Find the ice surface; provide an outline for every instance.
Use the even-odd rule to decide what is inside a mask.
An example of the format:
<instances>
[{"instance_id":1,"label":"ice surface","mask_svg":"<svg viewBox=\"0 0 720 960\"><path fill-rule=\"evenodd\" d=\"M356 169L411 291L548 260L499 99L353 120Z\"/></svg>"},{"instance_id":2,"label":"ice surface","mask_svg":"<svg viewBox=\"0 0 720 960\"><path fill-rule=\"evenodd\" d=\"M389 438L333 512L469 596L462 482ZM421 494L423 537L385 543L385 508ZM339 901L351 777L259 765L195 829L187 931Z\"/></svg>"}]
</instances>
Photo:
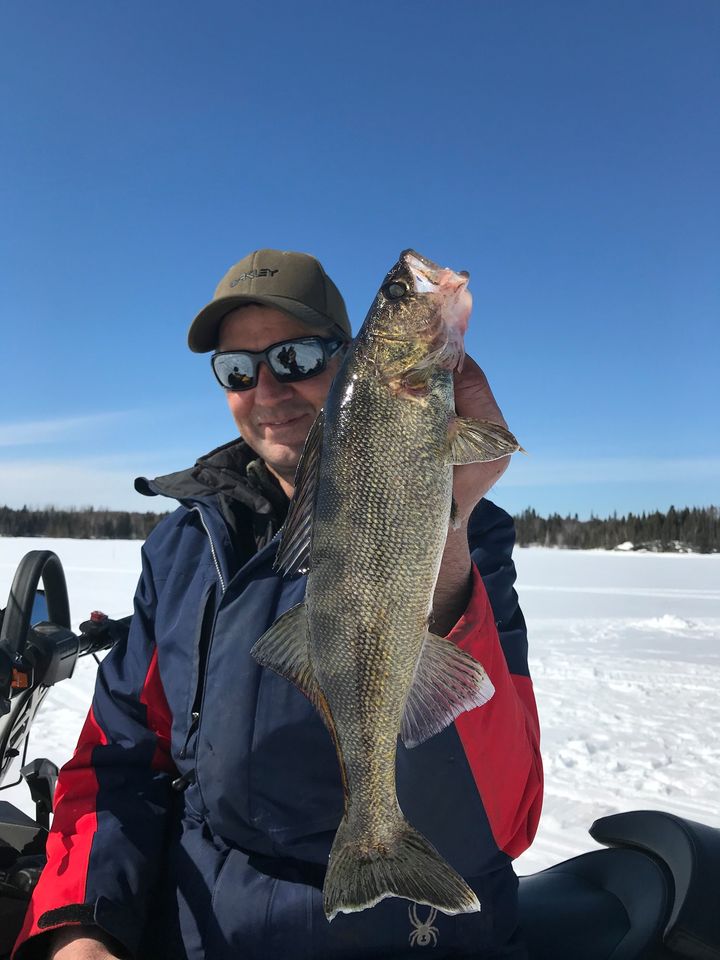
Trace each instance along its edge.
<instances>
[{"instance_id":1,"label":"ice surface","mask_svg":"<svg viewBox=\"0 0 720 960\"><path fill-rule=\"evenodd\" d=\"M538 836L532 848L517 861L518 873L528 873L595 847L586 830L596 817L629 809L659 808L720 827L720 556L668 555L530 548L516 550L518 590L529 627L531 666L541 718L547 797ZM4 606L12 576L20 558L30 549L54 549L66 568L74 627L97 607L115 618L131 612L133 591L140 568L140 542L0 538L0 605ZM73 678L49 693L33 728L29 757L45 755L60 764L70 756L91 697L95 665L90 657L81 661ZM26 788L22 784L0 794L32 815L33 808Z\"/></svg>"},{"instance_id":2,"label":"ice surface","mask_svg":"<svg viewBox=\"0 0 720 960\"><path fill-rule=\"evenodd\" d=\"M529 627L530 663L540 714L547 794L539 832L532 848L515 862L519 873L530 873L595 846L586 831L596 817L631 809L660 809L720 827L720 556L620 553L529 548L516 550L517 588Z\"/></svg>"}]
</instances>

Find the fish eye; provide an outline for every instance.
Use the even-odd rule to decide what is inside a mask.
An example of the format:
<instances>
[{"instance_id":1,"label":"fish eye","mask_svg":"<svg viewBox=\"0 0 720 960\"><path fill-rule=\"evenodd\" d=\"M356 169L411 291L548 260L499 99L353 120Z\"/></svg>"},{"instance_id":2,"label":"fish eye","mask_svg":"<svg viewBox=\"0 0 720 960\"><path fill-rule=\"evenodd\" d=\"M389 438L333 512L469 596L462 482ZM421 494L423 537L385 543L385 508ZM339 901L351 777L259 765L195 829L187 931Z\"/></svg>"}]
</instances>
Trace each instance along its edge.
<instances>
[{"instance_id":1,"label":"fish eye","mask_svg":"<svg viewBox=\"0 0 720 960\"><path fill-rule=\"evenodd\" d=\"M408 286L404 281L396 280L388 283L384 288L384 292L387 298L391 300L396 300L400 299L408 293Z\"/></svg>"}]
</instances>

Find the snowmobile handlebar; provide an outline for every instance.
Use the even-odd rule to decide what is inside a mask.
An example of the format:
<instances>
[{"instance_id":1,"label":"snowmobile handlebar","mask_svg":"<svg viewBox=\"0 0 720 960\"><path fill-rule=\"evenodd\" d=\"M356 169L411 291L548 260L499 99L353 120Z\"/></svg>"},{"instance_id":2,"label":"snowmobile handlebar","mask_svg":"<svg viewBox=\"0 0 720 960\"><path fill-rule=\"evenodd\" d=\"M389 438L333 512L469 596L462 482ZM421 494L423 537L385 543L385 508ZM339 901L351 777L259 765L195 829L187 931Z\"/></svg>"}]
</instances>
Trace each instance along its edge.
<instances>
[{"instance_id":1,"label":"snowmobile handlebar","mask_svg":"<svg viewBox=\"0 0 720 960\"><path fill-rule=\"evenodd\" d=\"M0 701L10 699L13 687L24 688L37 683L50 686L70 676L77 658L109 648L128 633L130 617L114 620L96 611L80 627L80 633L76 635L70 630L70 609L64 572L58 556L50 550L36 550L27 554L20 563L14 578L6 609L0 611ZM43 585L48 618L31 627L32 611L41 580ZM24 683L17 678L28 664L35 667L34 682ZM0 715L7 713L7 705L0 703Z\"/></svg>"},{"instance_id":2,"label":"snowmobile handlebar","mask_svg":"<svg viewBox=\"0 0 720 960\"><path fill-rule=\"evenodd\" d=\"M70 616L67 589L64 573L59 558L51 551L36 550L27 554L17 569L11 588L7 606L3 614L0 629L0 713L6 713L10 707L8 702L15 668L23 653L27 641L33 607L40 579L44 586L49 620L63 628L70 630Z\"/></svg>"},{"instance_id":3,"label":"snowmobile handlebar","mask_svg":"<svg viewBox=\"0 0 720 960\"><path fill-rule=\"evenodd\" d=\"M11 587L7 608L0 611L0 784L12 759L24 753L30 726L41 701L51 686L72 676L78 658L110 647L127 635L130 619L113 620L97 612L81 625L79 634L74 633L70 626L70 612L66 582L62 566L56 554L48 550L34 550L25 555L18 568ZM44 606L47 618L38 623L31 623L41 580L44 588Z\"/></svg>"}]
</instances>

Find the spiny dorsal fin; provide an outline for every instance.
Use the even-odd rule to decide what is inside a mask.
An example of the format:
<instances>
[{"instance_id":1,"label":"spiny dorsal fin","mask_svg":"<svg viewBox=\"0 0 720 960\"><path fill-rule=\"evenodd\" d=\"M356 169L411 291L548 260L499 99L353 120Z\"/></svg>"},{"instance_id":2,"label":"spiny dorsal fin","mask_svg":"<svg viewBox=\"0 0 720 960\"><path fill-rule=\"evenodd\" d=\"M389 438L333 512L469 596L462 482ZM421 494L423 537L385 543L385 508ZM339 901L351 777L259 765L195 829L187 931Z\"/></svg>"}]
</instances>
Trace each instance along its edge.
<instances>
[{"instance_id":1,"label":"spiny dorsal fin","mask_svg":"<svg viewBox=\"0 0 720 960\"><path fill-rule=\"evenodd\" d=\"M448 462L457 465L495 460L522 449L513 434L501 425L488 421L482 421L471 418L455 417L450 420L448 435L449 445Z\"/></svg>"},{"instance_id":2,"label":"spiny dorsal fin","mask_svg":"<svg viewBox=\"0 0 720 960\"><path fill-rule=\"evenodd\" d=\"M405 746L414 747L446 728L463 712L485 704L494 695L494 687L482 665L450 640L428 633L422 648L414 679L407 698L400 733Z\"/></svg>"},{"instance_id":3,"label":"spiny dorsal fin","mask_svg":"<svg viewBox=\"0 0 720 960\"><path fill-rule=\"evenodd\" d=\"M284 575L306 572L309 560L312 524L315 502L323 436L324 416L322 409L313 424L306 440L302 455L296 472L295 489L281 535L281 544L275 559L274 568L281 571Z\"/></svg>"}]
</instances>

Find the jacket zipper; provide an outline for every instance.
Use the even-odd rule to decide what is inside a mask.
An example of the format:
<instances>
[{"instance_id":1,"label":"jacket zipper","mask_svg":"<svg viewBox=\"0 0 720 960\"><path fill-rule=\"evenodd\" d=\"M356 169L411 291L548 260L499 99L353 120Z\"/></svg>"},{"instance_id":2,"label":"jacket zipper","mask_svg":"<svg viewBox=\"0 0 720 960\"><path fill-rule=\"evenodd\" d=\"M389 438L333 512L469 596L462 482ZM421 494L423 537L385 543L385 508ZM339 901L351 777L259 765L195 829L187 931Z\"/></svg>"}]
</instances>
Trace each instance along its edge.
<instances>
[{"instance_id":1,"label":"jacket zipper","mask_svg":"<svg viewBox=\"0 0 720 960\"><path fill-rule=\"evenodd\" d=\"M220 567L214 543L208 527L206 523L199 507L195 506L192 509L198 513L202 525L208 538L212 556L216 571L220 584L222 593L224 594L226 588Z\"/></svg>"},{"instance_id":2,"label":"jacket zipper","mask_svg":"<svg viewBox=\"0 0 720 960\"><path fill-rule=\"evenodd\" d=\"M202 526L208 538L214 565L223 595L226 587L222 574L212 536L199 507L193 505L192 510L198 513ZM180 759L186 759L189 742L193 734L199 728L200 711L193 711L190 725L184 743L180 752ZM180 791L184 790L189 784L195 782L195 772L192 768L187 774L176 779L172 784L173 789ZM205 654L209 656L209 647ZM211 629L211 635L214 625Z\"/></svg>"},{"instance_id":3,"label":"jacket zipper","mask_svg":"<svg viewBox=\"0 0 720 960\"><path fill-rule=\"evenodd\" d=\"M187 751L191 737L198 727L200 715L199 711L193 711L192 713L191 720L183 746L180 752L180 759L187 759Z\"/></svg>"}]
</instances>

